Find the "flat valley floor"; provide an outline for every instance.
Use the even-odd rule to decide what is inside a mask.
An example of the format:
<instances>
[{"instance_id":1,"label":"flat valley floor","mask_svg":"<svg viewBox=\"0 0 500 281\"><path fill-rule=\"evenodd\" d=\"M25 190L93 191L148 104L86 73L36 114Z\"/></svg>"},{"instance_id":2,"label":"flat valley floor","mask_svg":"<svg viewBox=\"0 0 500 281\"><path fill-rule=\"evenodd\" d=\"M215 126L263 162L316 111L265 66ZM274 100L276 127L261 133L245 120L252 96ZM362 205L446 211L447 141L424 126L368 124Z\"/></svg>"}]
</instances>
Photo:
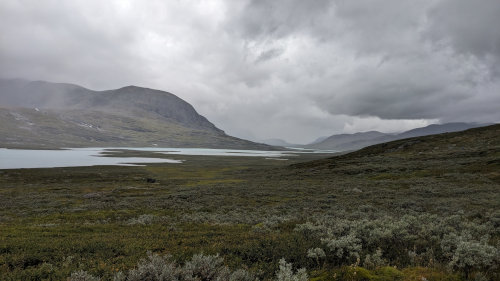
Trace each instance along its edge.
<instances>
[{"instance_id":1,"label":"flat valley floor","mask_svg":"<svg viewBox=\"0 0 500 281\"><path fill-rule=\"evenodd\" d=\"M497 127L488 131L474 130L484 141L470 146L469 135L458 133L398 141L327 159L328 155L304 154L281 161L255 157L167 156L187 160L180 164L153 164L142 167L105 166L37 169L0 170L0 280L65 280L73 273L81 270L110 281L116 273L132 270L149 252L163 256L168 255L181 265L197 254L219 255L230 270L243 268L262 280L272 280L282 257L296 268L306 268L311 280L424 280L463 280L479 277L494 280L498 277L500 222L500 153ZM121 156L155 156L144 152L125 151L115 153Z\"/></svg>"}]
</instances>

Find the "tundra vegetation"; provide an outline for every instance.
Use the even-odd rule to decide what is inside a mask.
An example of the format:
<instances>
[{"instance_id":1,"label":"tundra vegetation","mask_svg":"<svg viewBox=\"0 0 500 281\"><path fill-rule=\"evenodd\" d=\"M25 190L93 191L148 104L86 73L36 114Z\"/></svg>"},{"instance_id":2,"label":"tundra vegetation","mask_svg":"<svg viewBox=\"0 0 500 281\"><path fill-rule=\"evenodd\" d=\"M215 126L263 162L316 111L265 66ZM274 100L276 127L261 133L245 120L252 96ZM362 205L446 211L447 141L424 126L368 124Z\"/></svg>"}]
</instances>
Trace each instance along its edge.
<instances>
[{"instance_id":1,"label":"tundra vegetation","mask_svg":"<svg viewBox=\"0 0 500 281\"><path fill-rule=\"evenodd\" d=\"M182 164L153 164L142 167L88 167L5 170L0 171L0 275L2 280L311 280L500 280L500 124L461 132L401 140L369 147L356 152L324 159L325 155L303 154L284 161L245 157L173 156L185 160ZM147 152L115 151L120 156L154 156Z\"/></svg>"}]
</instances>

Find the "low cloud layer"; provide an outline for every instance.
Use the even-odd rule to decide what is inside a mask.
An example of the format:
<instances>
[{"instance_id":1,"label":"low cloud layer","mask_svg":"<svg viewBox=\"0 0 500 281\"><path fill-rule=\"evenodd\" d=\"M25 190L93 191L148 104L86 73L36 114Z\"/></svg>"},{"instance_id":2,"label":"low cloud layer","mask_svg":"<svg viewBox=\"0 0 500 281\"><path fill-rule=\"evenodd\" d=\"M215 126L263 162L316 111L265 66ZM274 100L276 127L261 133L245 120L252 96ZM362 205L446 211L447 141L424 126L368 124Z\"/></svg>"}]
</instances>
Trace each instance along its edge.
<instances>
[{"instance_id":1,"label":"low cloud layer","mask_svg":"<svg viewBox=\"0 0 500 281\"><path fill-rule=\"evenodd\" d=\"M271 1L66 1L5 0L0 3L0 77L75 83L93 89L110 89L132 84L170 91L193 104L197 110L229 134L252 139L283 138L290 142L309 142L322 135L370 130L392 132L439 122L465 121L470 122L500 122L500 2L495 0L473 1L462 0L316 1L283 0Z\"/></svg>"}]
</instances>

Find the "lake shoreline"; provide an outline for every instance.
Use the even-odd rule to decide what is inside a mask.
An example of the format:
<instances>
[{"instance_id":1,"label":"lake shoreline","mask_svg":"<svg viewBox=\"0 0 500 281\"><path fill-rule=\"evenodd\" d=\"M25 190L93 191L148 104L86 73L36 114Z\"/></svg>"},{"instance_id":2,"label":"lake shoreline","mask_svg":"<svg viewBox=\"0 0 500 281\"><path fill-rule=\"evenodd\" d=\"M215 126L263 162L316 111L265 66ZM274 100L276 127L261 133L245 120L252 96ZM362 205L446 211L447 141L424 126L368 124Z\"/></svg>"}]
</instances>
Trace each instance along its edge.
<instances>
[{"instance_id":1,"label":"lake shoreline","mask_svg":"<svg viewBox=\"0 0 500 281\"><path fill-rule=\"evenodd\" d=\"M85 148L70 148L48 149L39 150L32 149L0 148L0 169L46 168L79 167L89 166L110 165L124 166L127 165L140 165L156 163L177 164L181 163L185 159L171 159L171 156L197 156L250 157L272 158L291 157L304 153L303 151L273 151L251 150L221 149L199 148L171 148L149 147L136 147L132 148L124 147L87 147Z\"/></svg>"}]
</instances>

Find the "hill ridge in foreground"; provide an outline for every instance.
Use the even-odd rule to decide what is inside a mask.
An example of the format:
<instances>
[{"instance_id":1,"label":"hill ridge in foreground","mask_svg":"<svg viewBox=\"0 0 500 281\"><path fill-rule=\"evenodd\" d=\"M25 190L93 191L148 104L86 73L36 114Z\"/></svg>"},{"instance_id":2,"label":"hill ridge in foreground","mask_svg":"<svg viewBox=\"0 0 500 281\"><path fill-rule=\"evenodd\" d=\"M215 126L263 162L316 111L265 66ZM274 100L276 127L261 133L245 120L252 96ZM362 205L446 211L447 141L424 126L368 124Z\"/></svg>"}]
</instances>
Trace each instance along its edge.
<instances>
[{"instance_id":1,"label":"hill ridge in foreground","mask_svg":"<svg viewBox=\"0 0 500 281\"><path fill-rule=\"evenodd\" d=\"M406 138L424 136L449 132L456 132L483 126L492 125L491 123L476 123L454 122L449 123L439 124L433 124L423 127L417 128L399 133L385 133L374 131L361 132L350 134L339 134L330 136L325 138L321 141L306 145L303 147L314 149L325 149L341 151L351 151L360 149L368 146Z\"/></svg>"},{"instance_id":2,"label":"hill ridge in foreground","mask_svg":"<svg viewBox=\"0 0 500 281\"><path fill-rule=\"evenodd\" d=\"M491 149L491 145L498 147L500 144L500 124L486 126L468 129L464 131L443 133L424 136L412 137L369 146L351 154L355 155L359 154L402 153L430 153L434 154L447 153L447 154L455 152L476 150ZM441 150L439 150L439 145L441 145ZM438 146L431 147L433 144Z\"/></svg>"},{"instance_id":3,"label":"hill ridge in foreground","mask_svg":"<svg viewBox=\"0 0 500 281\"><path fill-rule=\"evenodd\" d=\"M383 173L387 174L420 173L427 171L434 173L459 173L463 172L484 174L488 179L500 184L500 133L500 124L487 126L471 129L464 131L410 138L369 146L360 150L329 158L291 165L292 168L305 171L337 172L355 175L360 174L372 174Z\"/></svg>"}]
</instances>

